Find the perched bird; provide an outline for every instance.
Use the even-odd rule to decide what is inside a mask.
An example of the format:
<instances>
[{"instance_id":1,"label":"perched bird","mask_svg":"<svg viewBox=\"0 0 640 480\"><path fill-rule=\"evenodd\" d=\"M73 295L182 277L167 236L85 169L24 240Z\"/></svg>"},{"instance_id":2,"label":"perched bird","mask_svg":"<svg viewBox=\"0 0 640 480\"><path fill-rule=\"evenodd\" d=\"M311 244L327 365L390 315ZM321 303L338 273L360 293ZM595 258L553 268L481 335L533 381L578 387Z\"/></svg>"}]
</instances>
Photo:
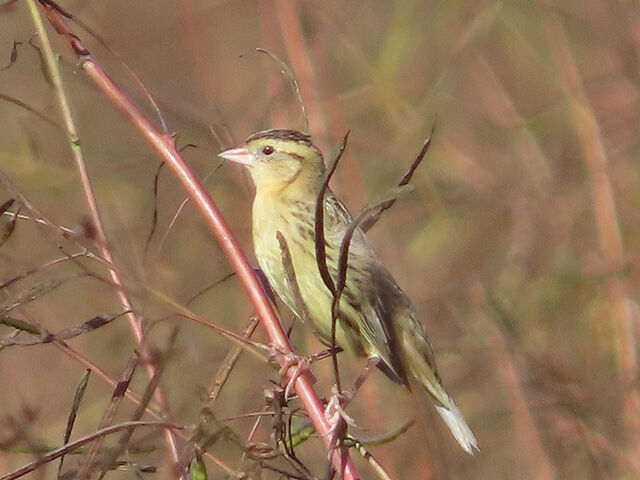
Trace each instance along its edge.
<instances>
[{"instance_id":1,"label":"perched bird","mask_svg":"<svg viewBox=\"0 0 640 480\"><path fill-rule=\"evenodd\" d=\"M221 157L247 167L256 189L253 205L253 237L255 253L259 264L274 291L298 318L310 317L318 334L328 342L331 338L331 308L333 296L321 277L315 255L315 202L320 190L325 167L322 154L307 134L292 130L277 129L254 133L242 145L220 152ZM454 402L442 385L436 366L432 346L423 327L418 321L409 299L380 261L359 227L353 235L350 246L345 288L340 299L338 320L336 326L336 344L358 356L378 359L378 367L392 380L408 387L410 377L425 387L435 401L435 407L463 449L472 455L477 447L477 441ZM335 285L337 278L337 260L342 239L352 220L347 208L328 190L324 202L324 230L327 267ZM289 248L297 289L291 289L291 276L285 269L278 231ZM307 311L302 313L299 296Z\"/></svg>"}]
</instances>

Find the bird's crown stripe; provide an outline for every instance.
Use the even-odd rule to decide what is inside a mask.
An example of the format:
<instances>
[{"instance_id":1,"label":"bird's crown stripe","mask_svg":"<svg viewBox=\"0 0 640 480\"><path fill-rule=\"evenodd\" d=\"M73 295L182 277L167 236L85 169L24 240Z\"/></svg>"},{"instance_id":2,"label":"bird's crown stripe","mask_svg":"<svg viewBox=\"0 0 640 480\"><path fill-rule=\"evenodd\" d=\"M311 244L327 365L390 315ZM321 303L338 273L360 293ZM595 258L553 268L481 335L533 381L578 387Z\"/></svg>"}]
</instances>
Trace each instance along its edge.
<instances>
[{"instance_id":1,"label":"bird's crown stripe","mask_svg":"<svg viewBox=\"0 0 640 480\"><path fill-rule=\"evenodd\" d=\"M290 141L294 141L298 143L303 143L309 146L313 146L310 135L299 131L286 129L274 129L259 132L250 136L247 140L247 142L260 139L272 139Z\"/></svg>"}]
</instances>

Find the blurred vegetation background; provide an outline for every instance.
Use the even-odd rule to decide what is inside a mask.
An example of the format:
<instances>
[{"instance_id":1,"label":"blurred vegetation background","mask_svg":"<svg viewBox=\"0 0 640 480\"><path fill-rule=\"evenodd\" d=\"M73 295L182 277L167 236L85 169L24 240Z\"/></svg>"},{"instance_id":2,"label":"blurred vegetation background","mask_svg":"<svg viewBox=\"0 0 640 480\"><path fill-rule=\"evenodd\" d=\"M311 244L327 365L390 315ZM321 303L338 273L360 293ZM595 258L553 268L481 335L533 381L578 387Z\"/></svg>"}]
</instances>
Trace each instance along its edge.
<instances>
[{"instance_id":1,"label":"blurred vegetation background","mask_svg":"<svg viewBox=\"0 0 640 480\"><path fill-rule=\"evenodd\" d=\"M283 60L299 80L310 132L327 157L340 137L351 130L347 151L332 186L353 212L397 182L435 124L433 144L412 182L416 192L396 204L369 234L381 257L415 304L436 348L441 375L479 440L481 451L473 458L460 451L422 392L409 393L374 372L347 410L361 429L351 429L358 438L382 438L414 419L415 424L393 441L368 447L392 479L640 479L640 407L637 364L640 216L638 84L640 80L640 11L631 1L381 1L86 1L64 0L60 5L98 33L119 59L78 26L73 28L111 77L155 120L153 110L122 64L129 64L156 99L170 129L187 159L205 183L254 264L250 233L251 184L240 168L220 163L215 154L257 130L274 127L307 129L292 83L270 56L255 52L260 46ZM160 161L136 131L85 75L64 42L48 25L114 261L163 368L159 384L167 399L170 421L186 426L200 423L206 390L233 345L206 327L175 315L149 292L161 292L181 304L233 271L196 211L189 204L173 219L186 194L166 168L159 175L156 200L153 183ZM16 197L15 213L26 198L51 223L45 226L23 218L0 250L0 277L3 314L56 332L123 309L101 263L86 257L47 266L53 260L96 247L88 222L88 211L49 77L45 74L33 23L24 1L2 1L0 11L0 165L2 180L0 203ZM34 460L38 453L61 445L74 393L87 364L53 343L33 346L6 346L0 353L0 476ZM245 353L212 408L207 427L220 434L207 449L222 461L257 478L282 478L241 455L255 418L229 419L265 409L265 390L274 388L278 370ZM69 347L113 377L120 379L136 345L125 318L119 317L106 326L67 341ZM199 295L188 307L214 323L240 333L253 311L239 283L232 278ZM132 478L140 466L157 466L157 473L137 473L143 478L175 478L160 431L141 427L120 459L129 462L106 478ZM80 406L72 439L95 431L114 389L93 373ZM326 472L326 455L315 438L296 449L300 459L320 479ZM319 395L328 396L333 382L328 360L313 365ZM299 352L309 354L325 348L297 325L292 338ZM341 368L351 384L364 365L341 356ZM271 418L262 420L252 442L271 442ZM140 395L150 380L139 366L130 387ZM115 421L131 420L136 405L124 400ZM55 478L56 462L38 469L30 478ZM82 455L67 457L62 472L77 473ZM377 478L369 465L354 452L362 478ZM210 478L225 478L224 470L206 458ZM16 98L42 114L42 118L4 97ZM66 226L74 231L64 239L52 225ZM0 325L1 338L11 338L16 329ZM286 458L266 461L292 471ZM188 456L187 441L178 441L180 453ZM289 326L292 316L282 308L282 321ZM157 228L149 238L157 208Z\"/></svg>"}]
</instances>

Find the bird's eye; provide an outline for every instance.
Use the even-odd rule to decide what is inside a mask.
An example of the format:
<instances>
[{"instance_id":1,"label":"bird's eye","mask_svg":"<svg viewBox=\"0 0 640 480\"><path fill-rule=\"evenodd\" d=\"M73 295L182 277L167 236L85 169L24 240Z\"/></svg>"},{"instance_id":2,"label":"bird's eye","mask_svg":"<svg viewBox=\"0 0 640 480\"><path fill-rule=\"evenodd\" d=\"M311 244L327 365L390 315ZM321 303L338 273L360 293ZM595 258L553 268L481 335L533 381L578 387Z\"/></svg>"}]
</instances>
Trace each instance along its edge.
<instances>
[{"instance_id":1,"label":"bird's eye","mask_svg":"<svg viewBox=\"0 0 640 480\"><path fill-rule=\"evenodd\" d=\"M269 145L266 145L262 150L263 154L267 155L271 155L275 150L273 146Z\"/></svg>"}]
</instances>

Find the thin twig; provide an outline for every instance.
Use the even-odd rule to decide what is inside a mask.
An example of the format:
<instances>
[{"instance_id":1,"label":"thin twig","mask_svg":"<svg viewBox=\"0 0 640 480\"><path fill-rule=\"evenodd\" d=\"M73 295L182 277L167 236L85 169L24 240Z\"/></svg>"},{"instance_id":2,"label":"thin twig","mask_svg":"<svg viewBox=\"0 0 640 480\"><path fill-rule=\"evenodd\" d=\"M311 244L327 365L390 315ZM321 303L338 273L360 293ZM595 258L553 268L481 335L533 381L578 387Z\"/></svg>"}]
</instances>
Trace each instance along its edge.
<instances>
[{"instance_id":1,"label":"thin twig","mask_svg":"<svg viewBox=\"0 0 640 480\"><path fill-rule=\"evenodd\" d=\"M75 391L71 409L67 420L67 424L63 440L63 443L68 443L77 415L78 410L82 399L86 390L91 372L91 370L87 369ZM60 478L64 460L64 455L60 457L57 474L57 478Z\"/></svg>"},{"instance_id":2,"label":"thin twig","mask_svg":"<svg viewBox=\"0 0 640 480\"><path fill-rule=\"evenodd\" d=\"M218 370L213 383L209 388L208 398L210 403L214 403L219 395L238 359L243 350L240 346L235 346L227 355ZM248 324L242 332L243 336L249 339L254 332L259 322L259 318L256 315L252 315Z\"/></svg>"},{"instance_id":3,"label":"thin twig","mask_svg":"<svg viewBox=\"0 0 640 480\"><path fill-rule=\"evenodd\" d=\"M15 480L35 470L41 466L54 460L94 440L94 439L122 431L131 430L140 427L161 427L166 429L179 430L184 427L164 421L152 422L154 421L133 421L131 422L125 422L118 424L99 430L51 451L41 456L37 460L1 477L0 480Z\"/></svg>"},{"instance_id":4,"label":"thin twig","mask_svg":"<svg viewBox=\"0 0 640 480\"><path fill-rule=\"evenodd\" d=\"M153 201L152 225L146 239L144 252L148 252L149 247L156 230L158 222L158 210L159 188L159 181L162 170L166 164L162 162L159 166L154 177ZM182 210L188 201L188 196L180 205L164 235L158 249L158 254L161 250L168 235ZM205 178L203 182L204 182L222 165L221 161ZM186 148L191 147L197 148L197 146L193 144L188 144L179 149L182 153Z\"/></svg>"},{"instance_id":5,"label":"thin twig","mask_svg":"<svg viewBox=\"0 0 640 480\"><path fill-rule=\"evenodd\" d=\"M332 279L327 267L326 258L326 247L324 235L324 201L329 182L337 167L339 161L345 150L350 131L347 132L338 146L337 151L333 156L323 175L321 186L316 198L315 209L315 223L314 232L315 250L317 266L324 283L331 293L335 294L335 287Z\"/></svg>"},{"instance_id":6,"label":"thin twig","mask_svg":"<svg viewBox=\"0 0 640 480\"><path fill-rule=\"evenodd\" d=\"M147 287L144 291L161 304L172 309L175 314L188 319L212 329L225 338L230 340L242 348L248 351L261 360L266 362L267 356L261 352L264 352L272 350L263 343L252 340L241 334L212 323L204 318L178 303L173 300L163 293Z\"/></svg>"},{"instance_id":7,"label":"thin twig","mask_svg":"<svg viewBox=\"0 0 640 480\"><path fill-rule=\"evenodd\" d=\"M393 188L366 206L350 224L345 233L342 240L338 260L338 277L335 297L339 297L343 290L346 284L348 263L348 254L352 237L360 225L367 220L379 214L382 209L391 202L395 202L400 197L413 191L412 185L403 185Z\"/></svg>"},{"instance_id":8,"label":"thin twig","mask_svg":"<svg viewBox=\"0 0 640 480\"><path fill-rule=\"evenodd\" d=\"M286 365L288 354L293 353L290 343L266 295L230 229L209 194L177 150L173 137L159 132L112 80L94 59L79 38L71 32L63 17L54 9L48 6L49 1L40 0L46 10L49 21L53 24L57 32L64 37L80 61L81 67L94 82L124 114L140 132L167 164L181 182L232 264L247 294L254 305L269 338L278 353L279 362L282 366ZM309 372L303 372L295 380L295 388L326 448L330 449L330 426L324 415L324 409L320 400L313 389L313 383ZM336 454L332 456L332 460L337 469L345 472L345 480L360 478L350 457Z\"/></svg>"},{"instance_id":9,"label":"thin twig","mask_svg":"<svg viewBox=\"0 0 640 480\"><path fill-rule=\"evenodd\" d=\"M408 421L395 430L385 434L378 436L374 438L367 438L360 436L351 435L347 436L347 441L352 439L365 446L380 446L386 444L395 440L407 431L416 423L414 419Z\"/></svg>"},{"instance_id":10,"label":"thin twig","mask_svg":"<svg viewBox=\"0 0 640 480\"><path fill-rule=\"evenodd\" d=\"M137 421L141 419L158 386L165 362L161 362L155 369L154 375L150 380L143 394L139 403L131 417L131 421ZM127 447L128 443L133 435L135 429L131 429L124 432L119 439L116 448L110 454L105 461L102 473L98 476L98 480L102 480L111 467L120 455ZM167 348L167 352L171 351L175 343L179 329L175 327L170 334ZM181 471L177 469L176 473L181 476ZM176 462L174 466L179 467L179 462Z\"/></svg>"},{"instance_id":11,"label":"thin twig","mask_svg":"<svg viewBox=\"0 0 640 480\"><path fill-rule=\"evenodd\" d=\"M0 71L3 71L8 69L9 68L16 62L18 55L17 53L18 51L17 47L23 43L16 40L14 40L10 56L10 59L8 63L0 67Z\"/></svg>"},{"instance_id":12,"label":"thin twig","mask_svg":"<svg viewBox=\"0 0 640 480\"><path fill-rule=\"evenodd\" d=\"M15 230L17 223L18 216L20 211L21 207L19 207L16 213L13 213L11 218L8 223L3 226L0 232L0 247L4 245L7 241L13 234ZM0 208L0 216L8 213L7 210L14 203L14 199L10 199L3 204Z\"/></svg>"},{"instance_id":13,"label":"thin twig","mask_svg":"<svg viewBox=\"0 0 640 480\"><path fill-rule=\"evenodd\" d=\"M122 379L117 384L112 394L111 400L104 412L99 425L98 429L104 428L110 425L115 417L118 407L123 399L135 372L139 361L139 357L138 352L134 350L122 375ZM79 479L84 480L89 478L96 457L103 443L104 437L98 437L90 446L86 461L82 469L78 475Z\"/></svg>"},{"instance_id":14,"label":"thin twig","mask_svg":"<svg viewBox=\"0 0 640 480\"><path fill-rule=\"evenodd\" d=\"M324 234L325 195L330 181L345 150L350 132L351 131L347 131L323 174L321 186L316 198L315 209L315 215L314 234L316 261L320 275L325 285L329 289L335 300L336 288L327 267L326 254L326 244ZM332 319L331 337L332 364L336 383L339 392L341 391L340 384L340 378L338 360L336 351L335 332L335 325ZM333 319L333 308L332 310L332 317Z\"/></svg>"},{"instance_id":15,"label":"thin twig","mask_svg":"<svg viewBox=\"0 0 640 480\"><path fill-rule=\"evenodd\" d=\"M91 36L122 65L134 81L134 83L138 86L156 114L165 134L168 131L167 124L154 96L142 81L138 75L118 53L112 49L108 42L94 30L77 17L60 7L57 3L47 0L40 0L42 4L45 4L50 7L55 9L59 14L71 20L84 30Z\"/></svg>"},{"instance_id":16,"label":"thin twig","mask_svg":"<svg viewBox=\"0 0 640 480\"><path fill-rule=\"evenodd\" d=\"M50 118L45 114L37 110L26 103L16 98L0 92L0 99L4 100L17 106L31 113L37 117L45 121L45 122L58 129L62 129L61 125Z\"/></svg>"},{"instance_id":17,"label":"thin twig","mask_svg":"<svg viewBox=\"0 0 640 480\"><path fill-rule=\"evenodd\" d=\"M113 259L99 211L80 145L80 140L60 73L59 66L37 5L36 0L27 0L28 8L40 39L48 71L52 79L56 96L66 130L70 148L79 174L92 224L95 229L98 247L104 259L114 265ZM124 309L128 311L127 318L133 334L145 357L150 358L150 352L147 346L141 343L144 337L141 323L133 311L132 305L123 287L119 273L114 269L109 269L108 273L114 283L120 287L116 291L116 295ZM176 442L173 433L169 430L165 430L164 434L169 451L174 462L179 460ZM46 0L41 0L50 21L52 13L61 14L62 10L53 2ZM162 390L158 389L155 395L157 402L163 410L167 411L167 402ZM155 368L152 362L146 362L147 373L150 379L155 375Z\"/></svg>"},{"instance_id":18,"label":"thin twig","mask_svg":"<svg viewBox=\"0 0 640 480\"><path fill-rule=\"evenodd\" d=\"M110 323L117 318L124 315L129 312L122 312L117 314L105 315L99 315L78 326L61 330L55 333L45 333L36 338L21 339L5 338L0 339L0 347L17 346L28 346L39 345L56 341L61 342L67 340L102 327ZM0 314L0 323L9 324L3 320L3 318Z\"/></svg>"},{"instance_id":19,"label":"thin twig","mask_svg":"<svg viewBox=\"0 0 640 480\"><path fill-rule=\"evenodd\" d=\"M426 140L417 156L399 182L398 185L400 187L408 184L416 170L421 163L430 147L435 130L436 124L434 123L431 132ZM392 207L396 200L394 199L380 206L378 213L372 216L366 221L361 223L361 231L366 232L376 224L383 212Z\"/></svg>"},{"instance_id":20,"label":"thin twig","mask_svg":"<svg viewBox=\"0 0 640 480\"><path fill-rule=\"evenodd\" d=\"M157 227L158 219L158 210L157 206L158 202L158 191L160 174L165 166L165 163L161 162L156 171L154 178L153 197L154 201L153 201L152 224L146 240L144 250L145 254L147 252L154 234Z\"/></svg>"},{"instance_id":21,"label":"thin twig","mask_svg":"<svg viewBox=\"0 0 640 480\"><path fill-rule=\"evenodd\" d=\"M187 306L206 293L219 285L225 282L231 278L235 277L235 272L231 272L220 279L205 287L191 296L186 302Z\"/></svg>"},{"instance_id":22,"label":"thin twig","mask_svg":"<svg viewBox=\"0 0 640 480\"><path fill-rule=\"evenodd\" d=\"M321 108L319 95L315 83L315 76L302 31L299 16L297 12L298 3L292 0L282 0L275 3L276 10L285 45L292 68L300 82L303 95L310 107L309 112L309 130L314 133L325 132L326 127Z\"/></svg>"},{"instance_id":23,"label":"thin twig","mask_svg":"<svg viewBox=\"0 0 640 480\"><path fill-rule=\"evenodd\" d=\"M346 231L341 242L338 260L338 269L335 290L331 307L331 340L332 350L335 348L337 319L339 315L339 307L341 296L346 285L348 266L348 256L350 245L353 235L360 224L376 215L379 215L382 208L390 202L394 202L398 197L409 191L413 191L413 187L407 185L394 188L364 208L355 219L353 219ZM338 420L338 422L334 427L334 431L332 437L332 446L342 454L346 451L344 447L344 440L347 430L347 423L341 414ZM338 398L342 398L342 392L340 378L337 363L337 354L333 353L332 358L334 362L335 385ZM327 478L329 478L331 470L327 471Z\"/></svg>"},{"instance_id":24,"label":"thin twig","mask_svg":"<svg viewBox=\"0 0 640 480\"><path fill-rule=\"evenodd\" d=\"M75 233L73 229L68 227L53 224L49 219L41 217L34 217L23 214L19 214L15 214L18 220L28 220L43 225L51 226L57 230L58 230L61 235L66 238L73 235ZM14 214L10 212L5 212L4 215L9 215L14 216ZM30 210L32 210L32 206L28 205L24 205ZM6 182L6 176L2 180Z\"/></svg>"},{"instance_id":25,"label":"thin twig","mask_svg":"<svg viewBox=\"0 0 640 480\"><path fill-rule=\"evenodd\" d=\"M190 197L186 197L181 203L175 212L166 230L159 243L157 251L159 253L163 248L166 242L169 235L176 223L181 213L186 206L190 201ZM203 184L207 182L212 175L224 164L224 160L217 164L214 168L203 177L202 182Z\"/></svg>"},{"instance_id":26,"label":"thin twig","mask_svg":"<svg viewBox=\"0 0 640 480\"><path fill-rule=\"evenodd\" d=\"M0 284L0 290L5 288L35 273L64 262L78 258L88 256L88 252L85 250L55 259L33 268L24 273L14 277Z\"/></svg>"},{"instance_id":27,"label":"thin twig","mask_svg":"<svg viewBox=\"0 0 640 480\"><path fill-rule=\"evenodd\" d=\"M348 266L348 256L351 240L358 227L364 222L378 215L379 216L382 209L391 202L395 202L398 197L414 189L409 185L404 185L394 188L365 207L351 223L345 232L340 247L338 260L337 279L336 290L334 294L331 309L331 342L332 348L335 348L337 320L339 315L339 305L342 293L346 285ZM336 379L336 385L338 393L342 393L338 375Z\"/></svg>"},{"instance_id":28,"label":"thin twig","mask_svg":"<svg viewBox=\"0 0 640 480\"><path fill-rule=\"evenodd\" d=\"M218 369L213 381L208 389L208 405L212 405L217 399L222 389L229 377L243 350L238 344L231 349ZM195 453L199 452L200 448L194 441L183 453L180 465L187 465ZM245 328L242 333L248 340L259 324L259 319L256 315L252 315L248 324ZM201 411L201 418L205 415L204 408Z\"/></svg>"},{"instance_id":29,"label":"thin twig","mask_svg":"<svg viewBox=\"0 0 640 480\"><path fill-rule=\"evenodd\" d=\"M0 324L13 328L18 331L23 331L34 335L38 335L41 331L39 329L27 322L21 319L11 317L5 314L0 314ZM16 334L19 332L15 332Z\"/></svg>"},{"instance_id":30,"label":"thin twig","mask_svg":"<svg viewBox=\"0 0 640 480\"><path fill-rule=\"evenodd\" d=\"M351 447L356 449L369 464L376 473L381 480L392 480L388 473L384 469L381 464L377 461L373 455L363 444L358 441L354 439L349 439L352 443Z\"/></svg>"},{"instance_id":31,"label":"thin twig","mask_svg":"<svg viewBox=\"0 0 640 480\"><path fill-rule=\"evenodd\" d=\"M301 94L300 87L295 75L284 61L267 49L260 48L256 48L256 51L267 55L275 61L280 66L282 74L292 83L296 97L299 103L305 124L305 131L309 131L309 124L307 111Z\"/></svg>"},{"instance_id":32,"label":"thin twig","mask_svg":"<svg viewBox=\"0 0 640 480\"><path fill-rule=\"evenodd\" d=\"M94 372L97 376L120 392L135 405L139 405L141 401L139 396L131 390L124 384L113 377L100 367L82 354L78 352L62 341L54 340L51 344L60 350L71 359L79 363ZM21 329L35 334L46 335L49 333L47 329L42 327L26 310L22 312L28 321L28 325ZM205 452L206 456L226 473L231 476L235 477L239 474L234 469L221 459L209 452ZM160 421L164 421L164 418L154 409L148 406L146 410L147 414ZM186 433L178 430L175 434L186 441L190 441L191 437Z\"/></svg>"},{"instance_id":33,"label":"thin twig","mask_svg":"<svg viewBox=\"0 0 640 480\"><path fill-rule=\"evenodd\" d=\"M11 206L15 203L15 199L11 198L7 200L1 205L0 206L0 215L4 215ZM14 214L11 215L15 218L17 216Z\"/></svg>"},{"instance_id":34,"label":"thin twig","mask_svg":"<svg viewBox=\"0 0 640 480\"><path fill-rule=\"evenodd\" d=\"M85 273L75 273L61 277L49 279L36 284L26 290L12 296L7 300L0 303L0 312L5 314L18 307L20 307L36 300L50 293L66 283L86 276Z\"/></svg>"}]
</instances>

